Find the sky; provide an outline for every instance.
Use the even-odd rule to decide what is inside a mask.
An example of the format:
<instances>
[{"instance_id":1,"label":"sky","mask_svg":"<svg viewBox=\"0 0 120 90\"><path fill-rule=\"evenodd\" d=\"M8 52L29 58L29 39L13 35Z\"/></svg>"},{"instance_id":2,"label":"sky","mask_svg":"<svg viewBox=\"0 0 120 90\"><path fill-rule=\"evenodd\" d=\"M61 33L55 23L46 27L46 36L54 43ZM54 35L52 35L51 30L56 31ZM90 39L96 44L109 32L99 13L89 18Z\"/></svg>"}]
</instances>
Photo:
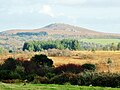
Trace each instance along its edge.
<instances>
[{"instance_id":1,"label":"sky","mask_svg":"<svg viewBox=\"0 0 120 90\"><path fill-rule=\"evenodd\" d=\"M3 31L13 29L33 29L40 28L53 23L64 23L82 27L97 31L103 32L116 33L120 33L120 0L0 0L0 31Z\"/></svg>"}]
</instances>

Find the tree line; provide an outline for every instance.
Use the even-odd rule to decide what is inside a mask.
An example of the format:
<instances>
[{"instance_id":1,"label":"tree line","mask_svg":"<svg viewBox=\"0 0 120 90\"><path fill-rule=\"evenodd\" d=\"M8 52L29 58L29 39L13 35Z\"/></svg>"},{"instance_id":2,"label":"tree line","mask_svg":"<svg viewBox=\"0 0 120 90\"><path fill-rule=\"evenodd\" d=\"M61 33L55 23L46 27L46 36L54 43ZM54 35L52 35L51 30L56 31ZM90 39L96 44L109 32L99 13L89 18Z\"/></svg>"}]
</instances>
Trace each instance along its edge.
<instances>
[{"instance_id":1,"label":"tree line","mask_svg":"<svg viewBox=\"0 0 120 90\"><path fill-rule=\"evenodd\" d=\"M68 49L69 50L86 50L91 51L95 50L94 51L98 50L109 51L117 51L115 50L119 51L120 49L120 42L116 44L114 43L108 44L106 45L98 44L91 42L83 42L82 40L82 42L78 40L74 40L73 38L73 40L69 39L64 39L62 40L50 40L38 41L34 40L36 41L31 41L25 42L23 46L20 49L24 51L26 50L31 51L36 51L34 52L41 51L51 49L55 49L64 50ZM11 48L7 49L2 47L0 47L0 54L2 54L6 52L10 52L15 50L9 49Z\"/></svg>"},{"instance_id":2,"label":"tree line","mask_svg":"<svg viewBox=\"0 0 120 90\"><path fill-rule=\"evenodd\" d=\"M33 41L25 42L22 49L23 49L24 52L25 50L32 51L39 51L51 49L58 49L62 50L66 49L73 50L98 50L111 51L120 50L120 43L117 44L113 43L105 45L98 44L91 42L92 43L88 42L82 42L78 40L64 39L62 40L55 40L41 41Z\"/></svg>"},{"instance_id":3,"label":"tree line","mask_svg":"<svg viewBox=\"0 0 120 90\"><path fill-rule=\"evenodd\" d=\"M33 41L25 42L23 46L23 51L27 50L32 51L41 51L43 50L54 49L52 48L57 49L64 50L62 49L76 50L80 50L80 44L78 40L74 40L64 39L62 40L48 41Z\"/></svg>"},{"instance_id":4,"label":"tree line","mask_svg":"<svg viewBox=\"0 0 120 90\"><path fill-rule=\"evenodd\" d=\"M49 34L46 32L20 32L15 35L24 36L26 35L29 36L33 35L38 36L45 36Z\"/></svg>"}]
</instances>

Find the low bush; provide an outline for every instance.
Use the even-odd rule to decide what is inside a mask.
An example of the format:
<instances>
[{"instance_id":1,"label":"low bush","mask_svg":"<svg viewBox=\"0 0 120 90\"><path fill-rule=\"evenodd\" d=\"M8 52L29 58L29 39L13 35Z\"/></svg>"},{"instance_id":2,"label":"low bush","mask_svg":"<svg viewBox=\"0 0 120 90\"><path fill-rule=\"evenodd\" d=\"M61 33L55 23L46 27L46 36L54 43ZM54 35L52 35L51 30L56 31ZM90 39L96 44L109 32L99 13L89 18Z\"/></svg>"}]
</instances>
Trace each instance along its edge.
<instances>
[{"instance_id":1,"label":"low bush","mask_svg":"<svg viewBox=\"0 0 120 90\"><path fill-rule=\"evenodd\" d=\"M77 75L72 73L63 73L54 77L50 80L50 83L55 84L62 84L69 83L73 85L77 85Z\"/></svg>"},{"instance_id":2,"label":"low bush","mask_svg":"<svg viewBox=\"0 0 120 90\"><path fill-rule=\"evenodd\" d=\"M86 54L78 53L76 56L80 59L95 59L95 56L92 54Z\"/></svg>"},{"instance_id":3,"label":"low bush","mask_svg":"<svg viewBox=\"0 0 120 90\"><path fill-rule=\"evenodd\" d=\"M38 76L34 77L33 83L36 84L45 84L49 83L49 79L46 77L45 77Z\"/></svg>"},{"instance_id":4,"label":"low bush","mask_svg":"<svg viewBox=\"0 0 120 90\"><path fill-rule=\"evenodd\" d=\"M120 87L120 74L108 73L98 73L98 75L97 73L95 77L97 78L94 78L92 83L94 86L98 86L109 87Z\"/></svg>"},{"instance_id":5,"label":"low bush","mask_svg":"<svg viewBox=\"0 0 120 90\"><path fill-rule=\"evenodd\" d=\"M85 63L87 64L83 64L82 67L84 70L90 70L95 71L96 67L94 64Z\"/></svg>"},{"instance_id":6,"label":"low bush","mask_svg":"<svg viewBox=\"0 0 120 90\"><path fill-rule=\"evenodd\" d=\"M21 77L19 73L15 72L10 72L9 77L9 79L21 79Z\"/></svg>"},{"instance_id":7,"label":"low bush","mask_svg":"<svg viewBox=\"0 0 120 90\"><path fill-rule=\"evenodd\" d=\"M38 76L35 74L26 74L26 76L24 77L28 82L32 82L34 79L34 77Z\"/></svg>"},{"instance_id":8,"label":"low bush","mask_svg":"<svg viewBox=\"0 0 120 90\"><path fill-rule=\"evenodd\" d=\"M49 49L47 50L48 56L54 56L52 57L59 56L63 56L70 57L72 55L71 51L67 49L65 50L53 49Z\"/></svg>"},{"instance_id":9,"label":"low bush","mask_svg":"<svg viewBox=\"0 0 120 90\"><path fill-rule=\"evenodd\" d=\"M24 82L22 80L18 79L10 79L12 80L9 79L7 80L2 80L3 83L19 83Z\"/></svg>"},{"instance_id":10,"label":"low bush","mask_svg":"<svg viewBox=\"0 0 120 90\"><path fill-rule=\"evenodd\" d=\"M70 73L63 73L54 77L50 80L50 83L55 84L65 84L67 83L73 85L90 86L89 85L95 86L110 87L120 87L120 74L115 74L111 73L107 74L109 73L97 73L89 71L85 71L83 72L78 74Z\"/></svg>"},{"instance_id":11,"label":"low bush","mask_svg":"<svg viewBox=\"0 0 120 90\"><path fill-rule=\"evenodd\" d=\"M0 80L6 80L11 78L9 76L10 72L9 70L0 70Z\"/></svg>"},{"instance_id":12,"label":"low bush","mask_svg":"<svg viewBox=\"0 0 120 90\"><path fill-rule=\"evenodd\" d=\"M7 70L14 71L16 67L17 63L17 61L16 60L12 58L8 58L2 65L3 66L1 66L3 70Z\"/></svg>"},{"instance_id":13,"label":"low bush","mask_svg":"<svg viewBox=\"0 0 120 90\"><path fill-rule=\"evenodd\" d=\"M42 54L38 55L37 54L31 58L31 61L35 62L36 64L40 66L44 67L48 66L46 67L52 67L53 65L53 61L46 56L47 55Z\"/></svg>"},{"instance_id":14,"label":"low bush","mask_svg":"<svg viewBox=\"0 0 120 90\"><path fill-rule=\"evenodd\" d=\"M75 73L79 73L83 71L82 67L80 66L82 65L70 64L65 64L63 65L62 65L58 67L57 66L54 70L55 74L60 74L66 72Z\"/></svg>"},{"instance_id":15,"label":"low bush","mask_svg":"<svg viewBox=\"0 0 120 90\"><path fill-rule=\"evenodd\" d=\"M88 86L92 84L92 81L94 77L94 72L88 71L84 71L84 72L77 74L77 77L78 83L76 84L81 85Z\"/></svg>"}]
</instances>

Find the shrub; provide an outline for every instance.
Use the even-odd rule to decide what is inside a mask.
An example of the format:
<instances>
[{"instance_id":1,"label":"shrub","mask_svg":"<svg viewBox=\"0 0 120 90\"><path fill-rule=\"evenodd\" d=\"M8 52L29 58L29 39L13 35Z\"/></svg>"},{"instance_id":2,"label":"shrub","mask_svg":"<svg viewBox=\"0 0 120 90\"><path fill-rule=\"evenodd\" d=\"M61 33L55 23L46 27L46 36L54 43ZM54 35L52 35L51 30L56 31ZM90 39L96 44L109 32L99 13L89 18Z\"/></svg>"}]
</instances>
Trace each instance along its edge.
<instances>
[{"instance_id":1,"label":"shrub","mask_svg":"<svg viewBox=\"0 0 120 90\"><path fill-rule=\"evenodd\" d=\"M25 73L29 75L30 74L37 74L43 76L45 75L45 73L43 69L44 68L39 67L35 62L31 61L24 61L23 64L24 69Z\"/></svg>"},{"instance_id":2,"label":"shrub","mask_svg":"<svg viewBox=\"0 0 120 90\"><path fill-rule=\"evenodd\" d=\"M24 61L23 64L24 69L25 73L30 74L36 73L37 67L37 66L34 62L30 61Z\"/></svg>"},{"instance_id":3,"label":"shrub","mask_svg":"<svg viewBox=\"0 0 120 90\"><path fill-rule=\"evenodd\" d=\"M48 56L63 56L70 57L72 55L71 51L67 49L65 50L53 49L49 49L47 50Z\"/></svg>"},{"instance_id":4,"label":"shrub","mask_svg":"<svg viewBox=\"0 0 120 90\"><path fill-rule=\"evenodd\" d=\"M62 51L57 49L49 49L47 50L48 56L53 56L53 57L57 56L61 56Z\"/></svg>"},{"instance_id":5,"label":"shrub","mask_svg":"<svg viewBox=\"0 0 120 90\"><path fill-rule=\"evenodd\" d=\"M38 76L35 74L26 74L25 78L28 82L32 82L34 79L34 77Z\"/></svg>"},{"instance_id":6,"label":"shrub","mask_svg":"<svg viewBox=\"0 0 120 90\"><path fill-rule=\"evenodd\" d=\"M95 86L110 87L120 87L120 74L108 73L96 73L89 71L85 71L83 72L78 74L70 73L63 73L54 77L50 80L50 83L59 84L66 84L66 83L74 85L80 85L87 86L91 85Z\"/></svg>"},{"instance_id":7,"label":"shrub","mask_svg":"<svg viewBox=\"0 0 120 90\"><path fill-rule=\"evenodd\" d=\"M7 80L2 80L3 83L20 83L24 81L17 79L15 79L9 80L11 79Z\"/></svg>"},{"instance_id":8,"label":"shrub","mask_svg":"<svg viewBox=\"0 0 120 90\"><path fill-rule=\"evenodd\" d=\"M96 67L94 64L85 63L87 64L83 64L82 67L84 70L90 70L95 71Z\"/></svg>"},{"instance_id":9,"label":"shrub","mask_svg":"<svg viewBox=\"0 0 120 90\"><path fill-rule=\"evenodd\" d=\"M43 66L39 65L33 61L24 61L23 64L25 73L30 74L37 74L39 76L47 76L49 74L47 73L53 72L53 68L52 70L53 67ZM51 77L50 74L49 77ZM43 60L44 60L44 59L43 58Z\"/></svg>"},{"instance_id":10,"label":"shrub","mask_svg":"<svg viewBox=\"0 0 120 90\"><path fill-rule=\"evenodd\" d=\"M38 65L45 67L45 66L52 67L53 63L54 62L50 59L46 57L48 56L42 54L40 55L36 55L30 59Z\"/></svg>"},{"instance_id":11,"label":"shrub","mask_svg":"<svg viewBox=\"0 0 120 90\"><path fill-rule=\"evenodd\" d=\"M45 74L45 76L50 79L55 76L55 73L53 72L54 68L46 68L45 70L44 68Z\"/></svg>"},{"instance_id":12,"label":"shrub","mask_svg":"<svg viewBox=\"0 0 120 90\"><path fill-rule=\"evenodd\" d=\"M51 67L38 67L36 70L36 74L43 77L46 76L48 78L50 78L54 76L53 68Z\"/></svg>"},{"instance_id":13,"label":"shrub","mask_svg":"<svg viewBox=\"0 0 120 90\"><path fill-rule=\"evenodd\" d=\"M10 72L9 70L0 70L0 80L6 80L10 78L9 76Z\"/></svg>"},{"instance_id":14,"label":"shrub","mask_svg":"<svg viewBox=\"0 0 120 90\"><path fill-rule=\"evenodd\" d=\"M63 56L70 57L72 54L70 50L68 49L64 50L63 49L60 55Z\"/></svg>"},{"instance_id":15,"label":"shrub","mask_svg":"<svg viewBox=\"0 0 120 90\"><path fill-rule=\"evenodd\" d=\"M94 72L89 71L85 71L83 72L78 74L77 77L78 83L76 84L80 85L84 85L88 86L92 84L92 81L94 77Z\"/></svg>"},{"instance_id":16,"label":"shrub","mask_svg":"<svg viewBox=\"0 0 120 90\"><path fill-rule=\"evenodd\" d=\"M83 71L81 65L71 64L66 64L62 65L58 67L55 68L54 71L56 74L60 74L64 72L78 73L81 73L79 72Z\"/></svg>"},{"instance_id":17,"label":"shrub","mask_svg":"<svg viewBox=\"0 0 120 90\"><path fill-rule=\"evenodd\" d=\"M62 84L69 83L73 85L76 85L77 83L77 75L72 73L63 73L54 77L50 80L50 83L58 84Z\"/></svg>"},{"instance_id":18,"label":"shrub","mask_svg":"<svg viewBox=\"0 0 120 90\"><path fill-rule=\"evenodd\" d=\"M10 72L9 79L21 79L21 77L19 73L15 72L11 71L13 72Z\"/></svg>"},{"instance_id":19,"label":"shrub","mask_svg":"<svg viewBox=\"0 0 120 90\"><path fill-rule=\"evenodd\" d=\"M97 78L94 78L92 83L94 86L98 86L109 87L120 87L120 74L108 73L98 73L98 75L97 73L95 77Z\"/></svg>"},{"instance_id":20,"label":"shrub","mask_svg":"<svg viewBox=\"0 0 120 90\"><path fill-rule=\"evenodd\" d=\"M11 58L8 58L2 65L2 69L7 70L14 71L16 67L16 63L17 64L15 59Z\"/></svg>"},{"instance_id":21,"label":"shrub","mask_svg":"<svg viewBox=\"0 0 120 90\"><path fill-rule=\"evenodd\" d=\"M38 76L34 77L33 83L38 84L45 84L49 83L49 79L46 77L45 77Z\"/></svg>"}]
</instances>

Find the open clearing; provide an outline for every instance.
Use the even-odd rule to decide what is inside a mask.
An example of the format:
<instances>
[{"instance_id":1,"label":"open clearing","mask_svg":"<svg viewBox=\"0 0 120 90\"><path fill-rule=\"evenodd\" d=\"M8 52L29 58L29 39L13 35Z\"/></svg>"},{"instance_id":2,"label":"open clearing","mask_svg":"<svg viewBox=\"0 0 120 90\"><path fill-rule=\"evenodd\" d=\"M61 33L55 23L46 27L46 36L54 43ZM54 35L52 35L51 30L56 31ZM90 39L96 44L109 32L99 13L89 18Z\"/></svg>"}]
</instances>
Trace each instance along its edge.
<instances>
[{"instance_id":1,"label":"open clearing","mask_svg":"<svg viewBox=\"0 0 120 90\"><path fill-rule=\"evenodd\" d=\"M119 88L113 88L99 87L94 87L84 86L70 85L62 85L48 84L31 84L23 85L23 83L19 84L12 84L0 83L0 90L119 90Z\"/></svg>"}]
</instances>

